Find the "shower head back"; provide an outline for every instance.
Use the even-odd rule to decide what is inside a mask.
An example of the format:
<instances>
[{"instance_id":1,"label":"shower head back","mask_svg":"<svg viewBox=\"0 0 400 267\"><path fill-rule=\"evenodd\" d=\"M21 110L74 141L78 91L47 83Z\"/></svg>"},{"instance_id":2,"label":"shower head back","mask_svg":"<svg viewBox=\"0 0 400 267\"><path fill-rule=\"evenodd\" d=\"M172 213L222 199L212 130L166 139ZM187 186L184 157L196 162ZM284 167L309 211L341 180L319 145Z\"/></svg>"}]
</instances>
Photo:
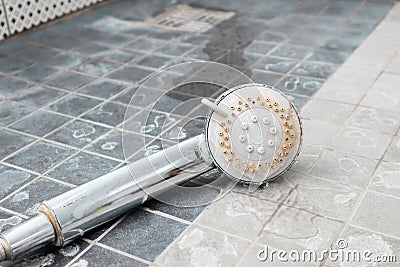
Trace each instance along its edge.
<instances>
[{"instance_id":1,"label":"shower head back","mask_svg":"<svg viewBox=\"0 0 400 267\"><path fill-rule=\"evenodd\" d=\"M300 119L295 107L288 97L272 87L260 84L244 84L236 87L223 94L213 103L203 99L203 104L209 106L211 110L205 129L205 133L207 148L214 162L225 174L234 179L249 184L261 184L275 179L287 171L295 161L299 153L302 141L302 127Z\"/></svg>"}]
</instances>

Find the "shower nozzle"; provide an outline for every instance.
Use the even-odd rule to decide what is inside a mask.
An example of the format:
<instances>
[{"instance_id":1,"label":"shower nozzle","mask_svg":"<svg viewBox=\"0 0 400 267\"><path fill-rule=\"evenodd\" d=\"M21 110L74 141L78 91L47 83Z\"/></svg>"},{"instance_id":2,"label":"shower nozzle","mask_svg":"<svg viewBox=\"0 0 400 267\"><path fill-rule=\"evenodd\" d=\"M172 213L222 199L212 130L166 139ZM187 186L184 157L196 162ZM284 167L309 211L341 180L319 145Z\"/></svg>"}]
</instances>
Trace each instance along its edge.
<instances>
[{"instance_id":1,"label":"shower nozzle","mask_svg":"<svg viewBox=\"0 0 400 267\"><path fill-rule=\"evenodd\" d=\"M212 109L206 126L205 135L209 151L213 158L215 165L231 178L250 184L261 184L275 179L288 170L299 154L302 138L302 127L298 113L289 98L277 90L269 86L258 84L246 84L234 88L221 95L212 105L202 102Z\"/></svg>"}]
</instances>

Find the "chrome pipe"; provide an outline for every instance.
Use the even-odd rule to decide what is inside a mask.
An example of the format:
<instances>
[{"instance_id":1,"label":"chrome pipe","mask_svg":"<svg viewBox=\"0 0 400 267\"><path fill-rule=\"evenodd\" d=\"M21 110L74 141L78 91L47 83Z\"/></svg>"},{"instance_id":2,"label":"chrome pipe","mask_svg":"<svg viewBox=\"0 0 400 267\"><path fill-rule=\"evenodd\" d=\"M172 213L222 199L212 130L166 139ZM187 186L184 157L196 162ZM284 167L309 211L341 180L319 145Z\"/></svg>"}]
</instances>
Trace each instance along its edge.
<instances>
[{"instance_id":1,"label":"chrome pipe","mask_svg":"<svg viewBox=\"0 0 400 267\"><path fill-rule=\"evenodd\" d=\"M206 121L204 134L197 136L125 166L119 169L71 190L41 204L36 216L0 234L0 261L14 260L49 244L63 246L92 229L123 214L129 210L143 203L150 197L156 197L170 189L214 168L218 167L225 175L235 180L254 186L251 190L255 190L260 184L272 181L287 171L296 159L300 151L302 136L302 126L297 111L292 103L285 95L269 86L257 84L246 84L234 88L221 95L214 103L207 100L201 102L212 110Z\"/></svg>"},{"instance_id":2,"label":"chrome pipe","mask_svg":"<svg viewBox=\"0 0 400 267\"><path fill-rule=\"evenodd\" d=\"M64 193L41 204L37 215L22 223L6 231L0 235L0 261L13 260L22 257L47 245L52 244L59 246L63 246L92 229L123 214L146 201L151 196L156 196L168 190L174 186L184 183L195 177L213 168L213 163L201 154L204 150L200 147L204 141L204 135L200 135L139 160ZM135 170L132 174L130 170Z\"/></svg>"}]
</instances>

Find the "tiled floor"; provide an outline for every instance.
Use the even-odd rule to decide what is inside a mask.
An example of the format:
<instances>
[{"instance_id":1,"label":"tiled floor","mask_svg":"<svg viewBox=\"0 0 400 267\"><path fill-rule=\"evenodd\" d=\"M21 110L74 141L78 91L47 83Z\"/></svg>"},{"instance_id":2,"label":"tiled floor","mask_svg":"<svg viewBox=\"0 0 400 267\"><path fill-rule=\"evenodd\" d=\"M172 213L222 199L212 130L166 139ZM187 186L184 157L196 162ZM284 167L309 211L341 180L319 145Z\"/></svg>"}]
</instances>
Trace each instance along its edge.
<instances>
[{"instance_id":1,"label":"tiled floor","mask_svg":"<svg viewBox=\"0 0 400 267\"><path fill-rule=\"evenodd\" d=\"M269 187L248 195L246 188L238 186L232 193L208 207L178 208L153 201L110 223L60 251L51 250L17 264L24 266L63 266L67 264L78 266L205 266L262 265L256 258L256 253L263 244L280 249L314 249L318 251L332 247L339 236L355 240L354 247L362 246L371 239L379 245L378 251L391 246L394 253L399 251L400 235L398 231L399 185L399 91L394 89L400 82L398 42L399 4L381 1L274 0L262 1L177 1L184 4L237 12L235 16L204 33L176 31L138 23L175 5L176 1L140 1L116 0L110 1L12 38L0 43L0 183L0 232L31 216L37 203L121 166L124 159L121 141L122 120L128 103L139 82L158 69L178 63L197 59L221 62L239 68L257 82L271 84L291 96L302 111L304 122L304 148L299 160L286 176ZM159 112L151 116L153 127L144 149L141 110L154 101L153 89L149 88L132 120L137 122L137 153L133 157L140 157L161 149L159 136L177 135L171 131L159 132L159 119L179 126L179 117L169 116L165 113L174 105L196 96L215 96L219 93L214 89L199 91L179 88L157 107ZM201 124L190 124L184 131L183 139L201 132ZM218 190L210 188L197 197L212 200L218 195ZM219 173L213 172L199 181L208 180ZM337 266L327 260L326 266ZM9 267L15 263L0 264ZM392 8L391 13L379 24Z\"/></svg>"}]
</instances>

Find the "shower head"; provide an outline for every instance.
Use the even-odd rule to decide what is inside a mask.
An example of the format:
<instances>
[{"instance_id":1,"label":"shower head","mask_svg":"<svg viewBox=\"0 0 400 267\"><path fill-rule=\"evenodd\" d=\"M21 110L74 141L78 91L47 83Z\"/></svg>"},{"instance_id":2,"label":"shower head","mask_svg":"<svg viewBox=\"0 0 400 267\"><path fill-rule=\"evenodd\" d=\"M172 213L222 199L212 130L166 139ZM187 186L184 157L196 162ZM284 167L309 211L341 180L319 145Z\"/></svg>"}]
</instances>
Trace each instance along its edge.
<instances>
[{"instance_id":1,"label":"shower head","mask_svg":"<svg viewBox=\"0 0 400 267\"><path fill-rule=\"evenodd\" d=\"M207 148L216 166L220 168L225 174L234 179L245 183L258 185L275 179L287 171L295 161L299 153L302 141L302 127L300 119L295 107L288 97L272 87L260 84L244 84L236 87L221 95L213 104L206 99L201 102L211 108L205 129L205 136Z\"/></svg>"}]
</instances>

